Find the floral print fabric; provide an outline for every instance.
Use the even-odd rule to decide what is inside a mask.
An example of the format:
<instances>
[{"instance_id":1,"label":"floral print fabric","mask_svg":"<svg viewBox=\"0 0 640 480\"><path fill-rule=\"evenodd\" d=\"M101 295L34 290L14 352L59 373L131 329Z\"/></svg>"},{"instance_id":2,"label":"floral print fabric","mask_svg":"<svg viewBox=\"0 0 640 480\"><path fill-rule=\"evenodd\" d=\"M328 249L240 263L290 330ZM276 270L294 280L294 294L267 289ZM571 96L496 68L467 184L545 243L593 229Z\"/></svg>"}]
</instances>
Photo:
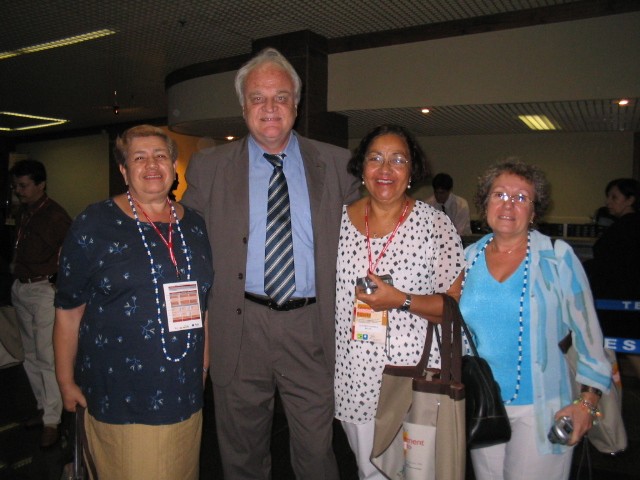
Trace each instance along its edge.
<instances>
[{"instance_id":1,"label":"floral print fabric","mask_svg":"<svg viewBox=\"0 0 640 480\"><path fill-rule=\"evenodd\" d=\"M149 224L141 223L154 262L161 305L161 319L164 335L158 320L155 288L152 279L150 260L134 219L128 217L111 199L90 206L75 219L64 243L61 253L55 304L57 308L70 309L86 304L80 328L76 367L76 379L87 399L90 414L100 421L115 424L139 423L153 425L170 424L184 420L202 408L202 374L204 341L203 328L191 330L190 340L186 331L168 332L162 284L179 281L165 245ZM191 257L191 280L197 280L203 321L207 295L213 279L210 247L203 220L192 210L185 207L185 214L179 225L187 246L185 253L177 227L173 227L174 251L183 281L187 279L187 252ZM189 344L187 355L180 361L168 361L162 348L163 335L169 358L179 359ZM168 239L168 223L156 223L162 234Z\"/></svg>"}]
</instances>

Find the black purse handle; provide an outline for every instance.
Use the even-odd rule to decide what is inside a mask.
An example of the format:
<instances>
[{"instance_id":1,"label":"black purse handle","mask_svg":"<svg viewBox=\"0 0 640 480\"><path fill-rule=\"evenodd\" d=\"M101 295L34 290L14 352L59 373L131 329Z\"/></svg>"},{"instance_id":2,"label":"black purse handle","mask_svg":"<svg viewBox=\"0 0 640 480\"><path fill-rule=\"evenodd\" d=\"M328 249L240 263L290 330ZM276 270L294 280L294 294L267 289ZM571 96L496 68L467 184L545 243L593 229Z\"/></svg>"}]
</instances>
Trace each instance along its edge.
<instances>
[{"instance_id":1,"label":"black purse handle","mask_svg":"<svg viewBox=\"0 0 640 480\"><path fill-rule=\"evenodd\" d=\"M479 355L474 341L471 333L466 323L462 317L461 326L469 346L473 355L474 356L478 357Z\"/></svg>"}]
</instances>

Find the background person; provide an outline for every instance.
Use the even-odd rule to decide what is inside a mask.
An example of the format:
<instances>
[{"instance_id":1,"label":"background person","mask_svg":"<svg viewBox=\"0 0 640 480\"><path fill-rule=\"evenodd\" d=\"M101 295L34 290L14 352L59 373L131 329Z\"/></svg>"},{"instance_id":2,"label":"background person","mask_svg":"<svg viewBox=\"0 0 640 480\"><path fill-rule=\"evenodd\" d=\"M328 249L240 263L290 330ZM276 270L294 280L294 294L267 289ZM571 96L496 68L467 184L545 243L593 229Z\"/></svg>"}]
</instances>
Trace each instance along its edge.
<instances>
[{"instance_id":1,"label":"background person","mask_svg":"<svg viewBox=\"0 0 640 480\"><path fill-rule=\"evenodd\" d=\"M536 166L510 161L490 167L479 179L476 203L480 216L493 231L466 249L467 272L460 304L462 313L474 337L479 354L487 360L500 387L511 423L512 435L508 443L470 450L475 474L477 480L510 478L529 479L565 479L569 477L573 449L549 442L547 435L556 418L570 416L574 429L568 445L575 445L591 427L601 392L609 389L611 367L604 354L602 336L593 306L593 300L584 271L572 249L562 240L555 241L555 250L550 238L536 231L533 226L545 213L549 204L549 186L543 173ZM557 343L570 332L578 355L578 381L584 385L576 404L571 402L571 383L566 362Z\"/></svg>"},{"instance_id":2,"label":"background person","mask_svg":"<svg viewBox=\"0 0 640 480\"><path fill-rule=\"evenodd\" d=\"M445 173L439 173L433 177L432 184L434 193L425 202L437 209L445 212L452 221L459 235L471 235L470 217L470 213L467 200L452 193L453 185L453 180L451 176Z\"/></svg>"},{"instance_id":3,"label":"background person","mask_svg":"<svg viewBox=\"0 0 640 480\"><path fill-rule=\"evenodd\" d=\"M12 268L14 279L11 291L11 296L18 320L25 356L24 367L37 402L38 409L42 411L43 430L40 441L41 447L49 447L55 444L58 438L58 425L61 421L62 401L56 380L52 339L55 311L54 307L55 281L59 251L71 222L71 218L63 208L46 194L46 170L43 164L35 160L22 160L15 163L9 171L14 191L21 204L16 223L16 238Z\"/></svg>"},{"instance_id":4,"label":"background person","mask_svg":"<svg viewBox=\"0 0 640 480\"><path fill-rule=\"evenodd\" d=\"M458 299L460 291L464 263L461 243L448 216L422 202L411 199L406 192L412 181L419 181L429 173L424 153L408 131L397 125L383 125L374 129L363 138L349 163L349 171L361 179L369 195L343 208L337 267L335 400L336 404L336 418L341 421L357 460L360 479L386 479L369 460L373 445L375 415L379 397L383 369L386 364L413 365L418 363L424 347L428 321L440 322L443 311L443 299L437 292L446 292ZM354 322L354 308L356 301L365 303L378 313L377 324L373 324L371 315L366 330L369 334L367 341L359 337L360 325ZM368 296L362 288L356 288L356 278L369 276L375 283L378 289ZM439 366L439 354L435 341L430 360L430 366ZM379 277L384 274L392 275L393 286L385 284Z\"/></svg>"},{"instance_id":5,"label":"background person","mask_svg":"<svg viewBox=\"0 0 640 480\"><path fill-rule=\"evenodd\" d=\"M175 177L177 146L161 129L146 124L128 129L116 141L115 156L128 189L126 193L90 206L74 221L61 253L54 336L57 376L66 410L75 411L77 406L88 407L85 423L89 448L100 479L198 479L199 449L201 435L204 374L208 366L207 320L205 313L208 292L212 282L212 270L208 239L203 220L193 211L169 200L168 194Z\"/></svg>"},{"instance_id":6,"label":"background person","mask_svg":"<svg viewBox=\"0 0 640 480\"><path fill-rule=\"evenodd\" d=\"M357 181L345 171L349 155L347 150L305 138L292 131L300 98L301 81L291 64L276 50L270 48L261 52L237 72L235 86L249 133L244 139L195 155L190 163L186 176L188 187L182 201L203 213L210 233L216 279L211 296L215 308L211 312L212 374L217 430L225 479L270 478L270 440L275 392L279 392L289 424L292 465L297 478L308 480L339 478L332 446L334 344L335 266L342 205L354 200L358 194ZM286 298L266 293L265 277L268 229L267 224L270 179L278 172L272 163L274 155L279 155L287 187L289 208L283 210L282 226L291 232L294 269L289 271ZM267 273L282 270L267 268ZM264 154L274 154L269 161Z\"/></svg>"},{"instance_id":7,"label":"background person","mask_svg":"<svg viewBox=\"0 0 640 480\"><path fill-rule=\"evenodd\" d=\"M640 300L640 181L630 178L620 178L608 182L605 191L607 208L616 221L608 227L593 246L593 258L584 264L596 299ZM640 314L636 311L619 311L599 310L598 314L605 336L610 337L640 339ZM626 358L633 366L636 377L640 378L640 355L627 355Z\"/></svg>"}]
</instances>

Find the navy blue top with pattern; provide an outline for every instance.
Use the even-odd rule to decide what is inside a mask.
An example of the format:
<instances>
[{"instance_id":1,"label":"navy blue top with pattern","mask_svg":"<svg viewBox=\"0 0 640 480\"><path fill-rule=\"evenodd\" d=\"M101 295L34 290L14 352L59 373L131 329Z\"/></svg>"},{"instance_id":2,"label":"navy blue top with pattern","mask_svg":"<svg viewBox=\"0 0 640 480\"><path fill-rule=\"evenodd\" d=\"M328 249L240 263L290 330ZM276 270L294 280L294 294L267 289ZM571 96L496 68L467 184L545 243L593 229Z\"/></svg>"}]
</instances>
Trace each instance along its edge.
<instances>
[{"instance_id":1,"label":"navy blue top with pattern","mask_svg":"<svg viewBox=\"0 0 640 480\"><path fill-rule=\"evenodd\" d=\"M75 219L66 238L61 252L55 304L57 308L70 309L86 304L80 327L75 372L76 383L81 387L87 399L89 412L99 421L112 424L138 423L152 425L170 424L185 420L202 408L203 396L202 377L204 334L203 328L191 330L191 341L186 331L168 332L162 285L178 280L166 246L148 223L141 224L154 260L158 282L167 355L179 359L190 343L187 355L178 362L167 360L163 348L149 257L134 219L130 218L110 199L90 206ZM204 317L207 293L213 281L210 247L203 219L187 207L180 225L191 259L191 279L198 282L200 305ZM174 224L173 231L174 251L183 281L187 279L187 261L180 236ZM167 239L169 223L155 223Z\"/></svg>"}]
</instances>

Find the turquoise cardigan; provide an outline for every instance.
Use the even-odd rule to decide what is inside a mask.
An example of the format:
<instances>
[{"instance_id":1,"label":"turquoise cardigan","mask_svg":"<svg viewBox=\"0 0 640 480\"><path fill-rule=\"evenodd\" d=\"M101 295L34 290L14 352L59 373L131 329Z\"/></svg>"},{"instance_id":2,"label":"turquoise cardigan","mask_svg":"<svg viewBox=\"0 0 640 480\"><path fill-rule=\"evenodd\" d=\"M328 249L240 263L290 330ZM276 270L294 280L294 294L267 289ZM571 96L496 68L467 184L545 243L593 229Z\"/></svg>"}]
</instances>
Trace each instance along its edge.
<instances>
[{"instance_id":1,"label":"turquoise cardigan","mask_svg":"<svg viewBox=\"0 0 640 480\"><path fill-rule=\"evenodd\" d=\"M582 265L570 246L562 240L557 240L553 245L549 237L533 230L531 234L531 251L529 281L533 396L536 421L536 441L540 454L563 452L567 447L550 443L546 438L553 421L555 413L572 402L571 381L565 359L558 346L559 341L572 331L573 343L578 355L576 380L580 383L598 388L606 392L610 391L611 367L603 348L603 337L595 310L592 294ZM468 266L479 250L492 237L490 233L464 250Z\"/></svg>"}]
</instances>

